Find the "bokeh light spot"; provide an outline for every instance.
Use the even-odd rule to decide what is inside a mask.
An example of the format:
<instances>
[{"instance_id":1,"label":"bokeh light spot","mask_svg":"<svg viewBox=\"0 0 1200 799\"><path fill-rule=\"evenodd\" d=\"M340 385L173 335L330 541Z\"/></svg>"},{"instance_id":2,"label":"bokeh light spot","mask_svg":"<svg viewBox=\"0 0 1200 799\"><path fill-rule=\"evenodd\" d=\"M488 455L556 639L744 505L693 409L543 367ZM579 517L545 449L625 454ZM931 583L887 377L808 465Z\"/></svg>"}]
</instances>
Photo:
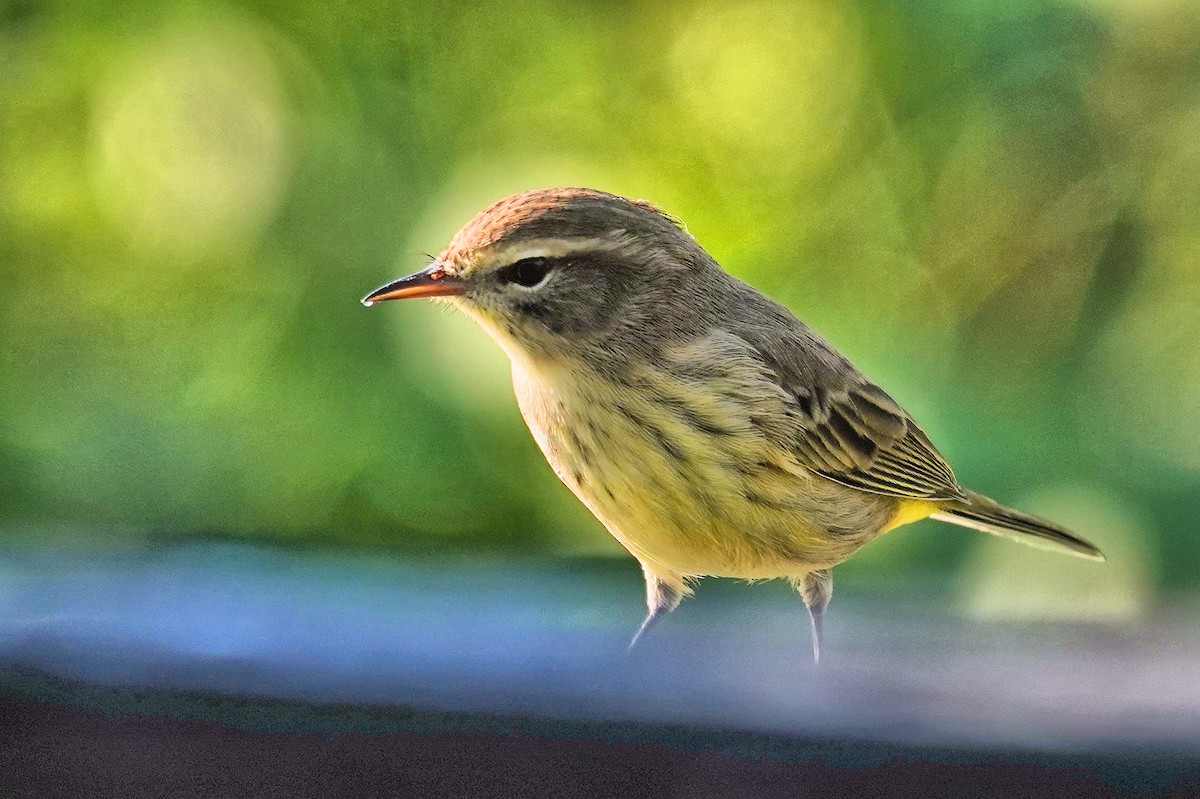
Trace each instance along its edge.
<instances>
[{"instance_id":1,"label":"bokeh light spot","mask_svg":"<svg viewBox=\"0 0 1200 799\"><path fill-rule=\"evenodd\" d=\"M845 8L818 1L797 3L711 4L696 8L674 42L672 62L677 91L689 113L711 133L749 150L757 164L743 164L777 172L824 166L836 154L856 108L864 80L860 32Z\"/></svg>"},{"instance_id":2,"label":"bokeh light spot","mask_svg":"<svg viewBox=\"0 0 1200 799\"><path fill-rule=\"evenodd\" d=\"M1091 487L1059 486L1024 498L1015 505L1061 523L1097 544L1104 551L1108 562L1098 563L998 539L981 539L959 575L960 599L967 613L977 617L1074 621L1119 622L1135 619L1146 611L1153 591L1153 574L1150 566L1151 530L1125 506L1103 491Z\"/></svg>"},{"instance_id":3,"label":"bokeh light spot","mask_svg":"<svg viewBox=\"0 0 1200 799\"><path fill-rule=\"evenodd\" d=\"M270 52L248 28L234 27L227 20L219 25L179 22L137 41L102 79L93 94L94 120L93 176L99 200L134 247L152 254L164 252L196 255L251 238L269 222L285 185L290 157L288 141L289 112Z\"/></svg>"}]
</instances>

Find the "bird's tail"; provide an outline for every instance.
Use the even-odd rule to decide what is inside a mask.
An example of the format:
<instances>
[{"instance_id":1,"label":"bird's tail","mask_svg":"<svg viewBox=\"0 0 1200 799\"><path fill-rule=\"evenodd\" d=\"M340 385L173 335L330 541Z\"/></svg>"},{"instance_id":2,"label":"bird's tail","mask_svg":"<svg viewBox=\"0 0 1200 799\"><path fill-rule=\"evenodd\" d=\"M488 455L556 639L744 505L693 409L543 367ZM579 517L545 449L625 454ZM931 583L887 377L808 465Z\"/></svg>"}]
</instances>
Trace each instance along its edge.
<instances>
[{"instance_id":1,"label":"bird's tail","mask_svg":"<svg viewBox=\"0 0 1200 799\"><path fill-rule=\"evenodd\" d=\"M989 498L967 490L965 500L959 500L941 505L931 518L963 526L1012 539L1031 546L1063 552L1098 561L1106 560L1097 547L1067 530L1042 519L1005 507Z\"/></svg>"}]
</instances>

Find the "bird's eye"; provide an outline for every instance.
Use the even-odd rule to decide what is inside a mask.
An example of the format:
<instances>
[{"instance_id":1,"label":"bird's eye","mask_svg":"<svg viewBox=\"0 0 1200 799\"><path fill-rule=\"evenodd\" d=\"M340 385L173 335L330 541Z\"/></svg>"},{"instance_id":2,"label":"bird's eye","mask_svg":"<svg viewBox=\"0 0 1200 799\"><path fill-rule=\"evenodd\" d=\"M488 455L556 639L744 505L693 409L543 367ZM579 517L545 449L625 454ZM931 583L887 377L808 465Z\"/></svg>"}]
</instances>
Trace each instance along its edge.
<instances>
[{"instance_id":1,"label":"bird's eye","mask_svg":"<svg viewBox=\"0 0 1200 799\"><path fill-rule=\"evenodd\" d=\"M520 260L503 270L502 277L505 281L519 285L526 288L533 288L545 281L553 266L548 258L534 257Z\"/></svg>"}]
</instances>

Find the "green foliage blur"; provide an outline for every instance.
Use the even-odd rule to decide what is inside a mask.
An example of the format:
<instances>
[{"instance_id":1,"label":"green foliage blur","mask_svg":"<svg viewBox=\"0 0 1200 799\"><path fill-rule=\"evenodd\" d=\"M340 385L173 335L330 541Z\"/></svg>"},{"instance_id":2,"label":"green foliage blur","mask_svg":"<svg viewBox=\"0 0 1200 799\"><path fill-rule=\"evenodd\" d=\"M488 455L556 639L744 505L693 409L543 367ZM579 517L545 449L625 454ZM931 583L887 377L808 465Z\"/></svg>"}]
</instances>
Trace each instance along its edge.
<instances>
[{"instance_id":1,"label":"green foliage blur","mask_svg":"<svg viewBox=\"0 0 1200 799\"><path fill-rule=\"evenodd\" d=\"M391 548L401 552L614 553L617 547L549 472L517 415L503 354L466 319L423 302L360 308L367 290L423 265L476 210L511 191L553 184L587 185L654 201L679 217L724 267L791 306L907 406L950 458L964 484L1077 527L1110 551L1110 566L1138 562L1160 590L1200 587L1200 5L1193 0L660 2L325 3L301 0L253 4L1 0L0 25L0 541L101 543L202 535ZM927 525L873 543L862 556L876 573L962 564L980 538Z\"/></svg>"}]
</instances>

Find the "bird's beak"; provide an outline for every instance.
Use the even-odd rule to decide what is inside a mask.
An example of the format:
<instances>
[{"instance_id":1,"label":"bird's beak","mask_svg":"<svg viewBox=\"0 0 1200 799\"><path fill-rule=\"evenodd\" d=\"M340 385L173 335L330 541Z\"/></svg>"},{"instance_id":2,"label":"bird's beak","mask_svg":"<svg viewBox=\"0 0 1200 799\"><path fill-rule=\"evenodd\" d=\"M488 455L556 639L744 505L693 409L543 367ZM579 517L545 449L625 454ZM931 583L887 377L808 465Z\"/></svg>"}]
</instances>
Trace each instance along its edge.
<instances>
[{"instance_id":1,"label":"bird's beak","mask_svg":"<svg viewBox=\"0 0 1200 799\"><path fill-rule=\"evenodd\" d=\"M378 301L422 297L432 297L461 295L466 290L466 284L461 278L447 271L439 263L435 262L424 270L396 280L375 290L361 300L362 304L369 307Z\"/></svg>"}]
</instances>

